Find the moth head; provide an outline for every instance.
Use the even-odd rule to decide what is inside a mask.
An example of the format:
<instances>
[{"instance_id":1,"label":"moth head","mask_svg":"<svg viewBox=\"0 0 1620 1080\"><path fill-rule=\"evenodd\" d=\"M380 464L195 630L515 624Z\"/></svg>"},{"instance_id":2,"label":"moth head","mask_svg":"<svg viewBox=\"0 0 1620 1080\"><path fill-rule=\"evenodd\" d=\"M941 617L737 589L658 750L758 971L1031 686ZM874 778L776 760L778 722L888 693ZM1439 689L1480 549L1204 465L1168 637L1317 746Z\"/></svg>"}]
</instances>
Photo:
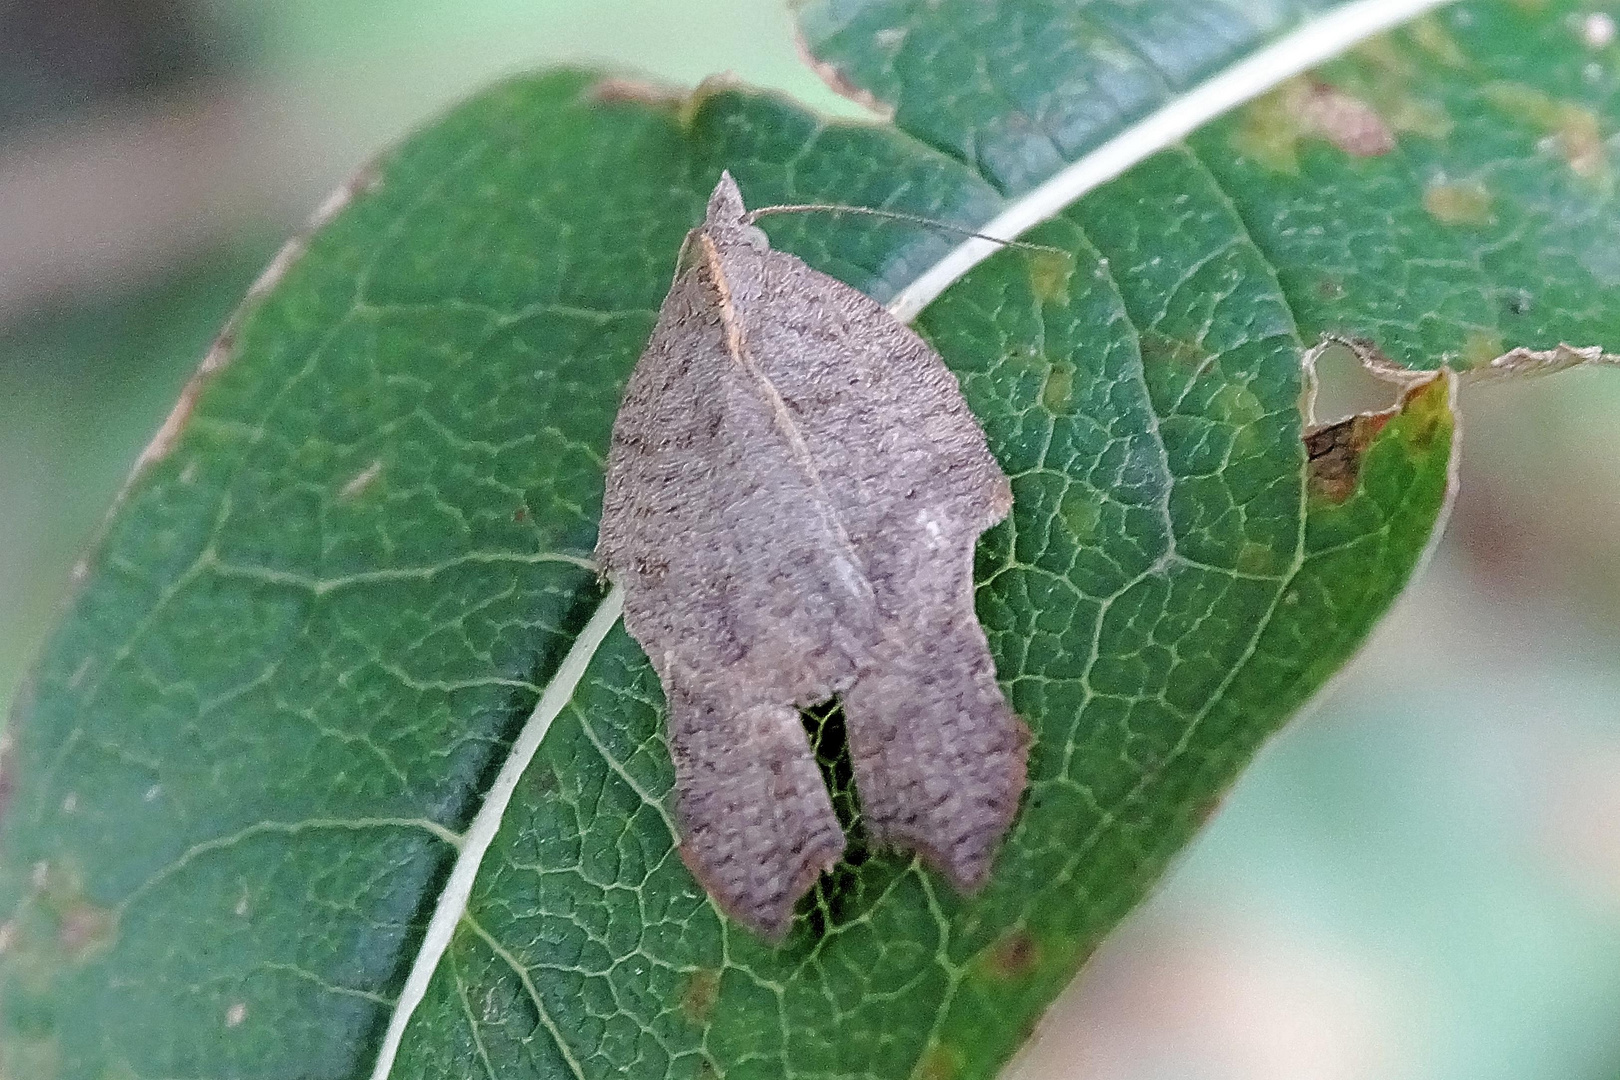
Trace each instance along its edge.
<instances>
[{"instance_id":1,"label":"moth head","mask_svg":"<svg viewBox=\"0 0 1620 1080\"><path fill-rule=\"evenodd\" d=\"M728 171L722 171L720 178L708 201L704 225L705 229L743 243L754 250L762 252L768 248L768 239L763 231L752 225L738 186Z\"/></svg>"},{"instance_id":2,"label":"moth head","mask_svg":"<svg viewBox=\"0 0 1620 1080\"><path fill-rule=\"evenodd\" d=\"M705 224L711 226L734 226L744 224L747 213L740 191L729 171L722 171L719 180L708 201Z\"/></svg>"}]
</instances>

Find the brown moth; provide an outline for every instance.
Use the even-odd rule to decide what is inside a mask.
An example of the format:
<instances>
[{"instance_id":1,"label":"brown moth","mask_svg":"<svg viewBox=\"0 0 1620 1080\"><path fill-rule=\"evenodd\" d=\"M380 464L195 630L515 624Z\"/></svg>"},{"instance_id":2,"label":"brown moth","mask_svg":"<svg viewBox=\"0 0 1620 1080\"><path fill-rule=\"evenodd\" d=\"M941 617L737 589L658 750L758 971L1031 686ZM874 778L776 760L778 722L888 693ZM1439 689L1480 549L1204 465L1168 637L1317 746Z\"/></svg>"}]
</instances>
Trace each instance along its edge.
<instances>
[{"instance_id":1,"label":"brown moth","mask_svg":"<svg viewBox=\"0 0 1620 1080\"><path fill-rule=\"evenodd\" d=\"M786 934L795 902L843 852L844 840L797 709L837 697L842 701L861 812L877 842L914 850L965 892L982 886L1024 788L1029 733L1004 700L973 604L972 559L977 536L1009 513L1012 491L948 368L927 344L872 299L770 246L751 220L730 174L721 174L702 225L688 234L650 341L634 370L612 432L597 557L625 594L624 624L652 660L666 695L681 856L723 911L774 940Z\"/></svg>"}]
</instances>

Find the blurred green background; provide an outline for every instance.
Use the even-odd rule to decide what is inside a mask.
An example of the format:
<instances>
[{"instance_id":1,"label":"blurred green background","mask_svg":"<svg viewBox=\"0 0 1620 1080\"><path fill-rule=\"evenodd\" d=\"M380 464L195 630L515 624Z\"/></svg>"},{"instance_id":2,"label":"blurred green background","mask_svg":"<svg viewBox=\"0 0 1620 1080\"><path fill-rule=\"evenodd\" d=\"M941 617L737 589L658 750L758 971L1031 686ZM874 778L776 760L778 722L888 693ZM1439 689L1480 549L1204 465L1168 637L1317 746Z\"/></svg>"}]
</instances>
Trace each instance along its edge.
<instances>
[{"instance_id":1,"label":"blurred green background","mask_svg":"<svg viewBox=\"0 0 1620 1080\"><path fill-rule=\"evenodd\" d=\"M1124 926L1054 1009L1014 1075L1122 1080L1400 1080L1596 1080L1620 1076L1620 673L1620 372L1586 372L1466 392L1461 498L1436 559L1355 663L1267 749L1157 896ZM70 590L70 568L219 325L282 240L342 180L415 123L501 74L557 62L598 62L679 86L725 70L842 115L859 116L797 60L788 12L772 0L606 0L585 6L549 0L59 0L45 5L0 4L0 704L8 704Z\"/></svg>"}]
</instances>

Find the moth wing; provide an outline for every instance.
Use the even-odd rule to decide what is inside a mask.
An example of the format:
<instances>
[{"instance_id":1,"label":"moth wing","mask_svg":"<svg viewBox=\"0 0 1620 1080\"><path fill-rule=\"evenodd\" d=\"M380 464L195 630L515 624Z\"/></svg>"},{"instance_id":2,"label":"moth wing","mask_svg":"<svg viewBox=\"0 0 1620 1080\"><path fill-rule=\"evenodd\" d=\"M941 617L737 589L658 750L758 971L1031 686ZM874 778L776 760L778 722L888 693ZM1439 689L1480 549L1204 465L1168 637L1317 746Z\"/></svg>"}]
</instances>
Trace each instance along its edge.
<instances>
[{"instance_id":1,"label":"moth wing","mask_svg":"<svg viewBox=\"0 0 1620 1080\"><path fill-rule=\"evenodd\" d=\"M997 850L1016 813L1026 781L1029 730L1008 706L998 686L983 632L977 623L949 615L931 623L909 626L886 645L883 656L843 696L848 743L864 821L877 842L915 850L963 892L975 892L987 879Z\"/></svg>"},{"instance_id":2,"label":"moth wing","mask_svg":"<svg viewBox=\"0 0 1620 1080\"><path fill-rule=\"evenodd\" d=\"M767 393L735 353L716 283L700 261L678 277L634 374L614 428L597 554L625 590L625 625L651 658L665 690L682 857L722 909L771 937L785 933L795 901L843 851L844 838L794 704L824 699L850 683L873 638L871 594L848 542L802 464L793 459Z\"/></svg>"},{"instance_id":3,"label":"moth wing","mask_svg":"<svg viewBox=\"0 0 1620 1080\"><path fill-rule=\"evenodd\" d=\"M839 516L797 445L774 390L741 349L741 340L714 265L697 262L678 277L663 306L653 335L631 378L613 430L596 554L626 593L625 623L664 677L675 666L763 701L785 704L824 700L851 681L859 661L875 638L870 581Z\"/></svg>"},{"instance_id":4,"label":"moth wing","mask_svg":"<svg viewBox=\"0 0 1620 1080\"><path fill-rule=\"evenodd\" d=\"M724 912L778 941L787 931L797 899L842 855L845 839L812 754L797 710L789 705L757 704L743 709L689 694L676 686L668 696L671 745L676 769L676 813L681 835L681 858Z\"/></svg>"},{"instance_id":5,"label":"moth wing","mask_svg":"<svg viewBox=\"0 0 1620 1080\"><path fill-rule=\"evenodd\" d=\"M760 297L744 311L747 341L763 372L780 395L823 480L826 491L875 579L896 550L936 550L946 535L975 536L1007 515L1011 505L1010 483L992 454L955 376L932 346L873 299L784 252L765 253Z\"/></svg>"},{"instance_id":6,"label":"moth wing","mask_svg":"<svg viewBox=\"0 0 1620 1080\"><path fill-rule=\"evenodd\" d=\"M977 536L1011 509L1011 489L950 370L932 347L873 300L788 255L771 252L761 298L748 309L748 339L791 413L873 586L883 639L842 699L863 817L878 840L918 851L964 891L981 886L1025 786L1029 733L1000 693L987 641L974 612L972 561Z\"/></svg>"}]
</instances>

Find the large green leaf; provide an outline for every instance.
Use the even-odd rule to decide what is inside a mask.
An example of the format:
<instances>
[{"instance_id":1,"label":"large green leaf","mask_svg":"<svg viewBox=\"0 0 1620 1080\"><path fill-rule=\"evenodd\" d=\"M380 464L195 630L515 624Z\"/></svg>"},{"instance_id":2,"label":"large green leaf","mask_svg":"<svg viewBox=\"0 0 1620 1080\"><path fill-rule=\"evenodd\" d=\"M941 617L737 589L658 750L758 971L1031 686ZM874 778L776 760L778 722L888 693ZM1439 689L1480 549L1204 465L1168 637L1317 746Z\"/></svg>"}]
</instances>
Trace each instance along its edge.
<instances>
[{"instance_id":1,"label":"large green leaf","mask_svg":"<svg viewBox=\"0 0 1620 1080\"><path fill-rule=\"evenodd\" d=\"M1070 205L1034 237L1069 254L1005 250L954 283L917 321L955 370L1015 488L1014 516L981 545L979 606L1009 698L1036 732L1028 799L987 890L963 900L908 858L864 846L834 710L812 725L856 840L778 950L721 921L673 852L659 686L588 567L610 418L689 228L722 166L753 201L842 201L979 224L1149 110L1196 98L1207 76L1279 33L1311 34L1310 11L1233 22L1219 51L1147 50L1175 37L1142 21L1130 42L1160 69L1162 88L1130 105L1012 178L950 134L1011 123L941 96L928 128L828 124L781 100L724 88L670 101L582 72L515 81L473 100L390 154L253 292L119 503L8 733L3 854L5 1076L366 1077L382 1058L397 1076L989 1076L1108 928L1144 894L1258 745L1345 659L1410 576L1446 503L1453 433L1450 375L1411 387L1400 410L1302 437L1300 353L1324 330L1373 337L1398 363L1433 368L1479 325L1400 300L1385 278L1425 252L1400 249L1407 234L1442 237L1478 255L1446 262L1449 288L1527 308L1534 323L1490 322L1499 348L1603 340L1603 267L1536 253L1612 191L1545 124L1584 108L1604 131L1617 112L1565 5L1471 5L1375 45L1327 74L1384 108L1394 144L1378 157L1351 157L1324 138L1288 87ZM879 298L902 292L954 243L930 230L820 215L772 223L775 241ZM948 39L986 56L1018 57L1075 103L1103 93L1082 62L1118 52L1112 38L1083 36L1079 51L1043 47L1045 5L996 0L993 42L948 3L906 5L905 42ZM929 63L886 69L878 57L871 93L928 97ZM1479 212L1471 188L1431 194L1437 176L1489 176L1512 220ZM1118 21L1245 6L1119 4ZM1394 109L1433 98L1451 125L1402 126ZM1298 235L1342 212L1368 240ZM1493 157L1459 132L1496 123ZM841 26L892 5L844 2ZM1542 257L1566 284L1541 294Z\"/></svg>"}]
</instances>

